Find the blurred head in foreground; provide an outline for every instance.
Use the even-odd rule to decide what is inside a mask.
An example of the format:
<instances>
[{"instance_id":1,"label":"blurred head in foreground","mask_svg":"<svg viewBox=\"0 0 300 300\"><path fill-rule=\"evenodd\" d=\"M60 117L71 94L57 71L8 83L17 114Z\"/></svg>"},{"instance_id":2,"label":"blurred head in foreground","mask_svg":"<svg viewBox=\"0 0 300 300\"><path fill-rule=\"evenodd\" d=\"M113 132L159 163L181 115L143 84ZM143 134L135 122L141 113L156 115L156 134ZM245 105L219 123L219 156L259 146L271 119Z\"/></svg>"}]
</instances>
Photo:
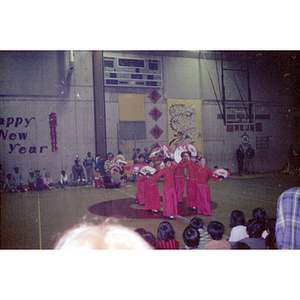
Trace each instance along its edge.
<instances>
[{"instance_id":1,"label":"blurred head in foreground","mask_svg":"<svg viewBox=\"0 0 300 300\"><path fill-rule=\"evenodd\" d=\"M138 233L128 228L118 224L105 222L104 223L96 224L85 222L80 223L69 229L61 236L54 246L54 250L148 250L153 249Z\"/></svg>"}]
</instances>

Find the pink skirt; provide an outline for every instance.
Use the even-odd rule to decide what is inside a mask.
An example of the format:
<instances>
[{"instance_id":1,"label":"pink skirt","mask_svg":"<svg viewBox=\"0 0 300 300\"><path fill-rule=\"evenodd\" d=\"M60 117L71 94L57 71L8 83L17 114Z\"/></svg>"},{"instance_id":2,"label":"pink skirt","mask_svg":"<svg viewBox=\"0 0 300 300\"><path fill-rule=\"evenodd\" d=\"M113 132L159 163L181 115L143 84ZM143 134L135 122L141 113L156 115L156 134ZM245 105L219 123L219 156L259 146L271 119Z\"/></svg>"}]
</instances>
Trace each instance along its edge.
<instances>
[{"instance_id":1,"label":"pink skirt","mask_svg":"<svg viewBox=\"0 0 300 300\"><path fill-rule=\"evenodd\" d=\"M187 206L192 207L197 207L197 185L196 180L193 180L187 179L186 184L186 202Z\"/></svg>"},{"instance_id":2,"label":"pink skirt","mask_svg":"<svg viewBox=\"0 0 300 300\"><path fill-rule=\"evenodd\" d=\"M197 213L199 214L203 214L207 216L211 216L213 215L211 211L210 204L211 204L210 189L209 185L197 185Z\"/></svg>"},{"instance_id":3,"label":"pink skirt","mask_svg":"<svg viewBox=\"0 0 300 300\"><path fill-rule=\"evenodd\" d=\"M160 197L158 187L156 184L152 185L147 184L146 193L146 200L145 209L148 210L159 210L161 209L160 202Z\"/></svg>"},{"instance_id":4,"label":"pink skirt","mask_svg":"<svg viewBox=\"0 0 300 300\"><path fill-rule=\"evenodd\" d=\"M163 215L166 216L178 216L178 204L177 200L175 187L167 188L163 187Z\"/></svg>"},{"instance_id":5,"label":"pink skirt","mask_svg":"<svg viewBox=\"0 0 300 300\"><path fill-rule=\"evenodd\" d=\"M184 199L183 198L185 183L185 177L175 177L175 184L176 194L178 202L180 202Z\"/></svg>"},{"instance_id":6,"label":"pink skirt","mask_svg":"<svg viewBox=\"0 0 300 300\"><path fill-rule=\"evenodd\" d=\"M138 201L140 205L141 204L145 204L146 202L146 190L147 182L146 180L142 181L143 180L137 180L137 190L136 201Z\"/></svg>"}]
</instances>

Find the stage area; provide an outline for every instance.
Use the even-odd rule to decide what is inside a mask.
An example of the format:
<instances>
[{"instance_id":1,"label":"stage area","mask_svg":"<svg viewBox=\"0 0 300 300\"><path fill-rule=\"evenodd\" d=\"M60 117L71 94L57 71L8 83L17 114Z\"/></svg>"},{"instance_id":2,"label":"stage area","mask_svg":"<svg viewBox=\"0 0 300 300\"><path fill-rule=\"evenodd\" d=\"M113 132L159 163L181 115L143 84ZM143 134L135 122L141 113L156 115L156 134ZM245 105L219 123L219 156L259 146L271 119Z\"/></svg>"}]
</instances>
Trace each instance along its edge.
<instances>
[{"instance_id":1,"label":"stage area","mask_svg":"<svg viewBox=\"0 0 300 300\"><path fill-rule=\"evenodd\" d=\"M91 186L61 188L38 192L14 193L15 194L1 193L1 249L52 249L57 236L65 230L75 225L84 217L96 217L104 221L108 216L112 216L117 222L133 229L141 227L151 232L156 236L157 226L165 219L160 211L157 215L146 211L143 206L135 203L136 183L128 182L124 188L118 189L95 189ZM255 175L233 176L218 183L210 180L213 217L197 215L203 219L205 226L212 220L217 220L223 223L225 228L225 236L230 234L229 220L231 211L235 209L243 210L248 221L252 216L252 210L257 207L263 207L270 217L276 218L276 205L279 195L288 188L295 186L299 186L300 176L286 175L279 173L260 173ZM179 216L174 220L169 220L174 228L180 247L184 247L182 232L192 218L197 214L184 204L179 204ZM163 182L159 182L159 189L162 196Z\"/></svg>"}]
</instances>

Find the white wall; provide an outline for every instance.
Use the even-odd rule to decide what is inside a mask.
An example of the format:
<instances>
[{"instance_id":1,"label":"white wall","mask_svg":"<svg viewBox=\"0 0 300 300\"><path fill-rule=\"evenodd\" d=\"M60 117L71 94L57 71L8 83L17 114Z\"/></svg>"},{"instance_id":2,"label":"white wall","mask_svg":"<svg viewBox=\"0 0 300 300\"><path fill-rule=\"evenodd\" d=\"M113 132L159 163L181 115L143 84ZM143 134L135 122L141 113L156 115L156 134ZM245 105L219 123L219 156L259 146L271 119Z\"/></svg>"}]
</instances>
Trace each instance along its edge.
<instances>
[{"instance_id":1,"label":"white wall","mask_svg":"<svg viewBox=\"0 0 300 300\"><path fill-rule=\"evenodd\" d=\"M1 92L11 96L2 97L0 104L0 118L5 119L5 124L0 126L4 133L8 130L8 136L5 140L0 136L1 162L6 173L13 173L13 167L18 166L26 182L29 172L40 168L42 177L49 170L54 182L60 179L60 173L64 168L69 176L76 153L83 160L87 152L91 151L94 156L95 146L94 114L92 58L92 53L76 51L74 55L75 70L72 75L69 94L66 85L66 77L69 64L69 52L62 53L48 52L14 53L1 53L1 60L6 62L1 65L0 75L2 80L1 85ZM58 151L52 153L49 124L49 115L52 111L57 114L57 141ZM6 126L7 118L18 118L22 118L23 122L18 127ZM26 140L19 140L18 136L14 141L9 139L9 133L27 133ZM29 153L30 147L36 147L36 153ZM24 119L33 118L27 127ZM25 147L26 151L22 148L24 153L19 152L20 147ZM21 146L16 146L11 153L11 148L18 144ZM40 152L40 146L45 147Z\"/></svg>"},{"instance_id":2,"label":"white wall","mask_svg":"<svg viewBox=\"0 0 300 300\"><path fill-rule=\"evenodd\" d=\"M93 72L92 51L74 51L75 70L72 74L69 92L65 83L64 84L69 66L69 52L50 52L0 52L0 89L1 93L0 104L0 117L3 122L0 127L3 133L0 137L1 161L6 173L13 172L13 167L18 166L26 179L30 170L40 169L43 174L48 170L55 181L58 180L61 170L65 169L69 175L76 153L83 160L88 151L95 155ZM118 93L132 93L145 94L146 140L136 140L136 148L151 147L155 142L168 143L167 99L202 99L203 141L204 154L208 157L208 165L212 168L216 165L229 168L232 173L236 171L235 150L241 142L242 131L228 133L222 119L218 119L219 110L213 88L214 84L218 99L221 99L217 69L216 64L220 68L220 62L187 57L165 56L150 56L154 59L159 57L163 62L163 87L157 91L162 95L155 105L148 97L152 90L147 88L105 88L107 152L117 153ZM256 113L270 115L270 119L257 120L262 124L263 132L248 131L250 142L255 149L256 136L269 136L269 150L256 150L255 168L260 171L281 169L285 162L287 150L291 142L291 116L293 112L289 94L281 89L274 74L259 70L259 65L250 65L250 79L252 98L256 105ZM51 152L51 145L49 129L49 115L52 111L56 113L58 122L57 130L58 152ZM120 140L120 149L127 158L131 158L135 142ZM159 125L164 132L157 141L149 132L155 124ZM154 106L164 113L156 123L148 114ZM24 121L19 125L13 124L6 128L8 117ZM234 90L234 85L227 81L226 91ZM19 140L19 133L27 134L26 139ZM28 153L30 147L36 147L36 153ZM26 147L25 153L18 152L20 147ZM40 146L48 146L40 152ZM26 128L26 119L31 121ZM9 153L16 144L21 144ZM233 97L237 97L237 92L233 91Z\"/></svg>"}]
</instances>

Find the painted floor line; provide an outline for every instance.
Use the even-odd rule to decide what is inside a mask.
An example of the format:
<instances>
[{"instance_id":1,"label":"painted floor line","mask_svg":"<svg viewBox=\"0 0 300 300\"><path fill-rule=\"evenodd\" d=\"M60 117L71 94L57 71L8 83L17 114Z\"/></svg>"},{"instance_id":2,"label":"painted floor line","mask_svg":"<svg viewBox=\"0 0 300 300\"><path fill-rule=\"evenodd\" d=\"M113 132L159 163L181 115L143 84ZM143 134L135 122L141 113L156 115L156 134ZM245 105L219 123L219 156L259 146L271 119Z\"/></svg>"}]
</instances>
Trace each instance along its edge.
<instances>
[{"instance_id":1,"label":"painted floor line","mask_svg":"<svg viewBox=\"0 0 300 300\"><path fill-rule=\"evenodd\" d=\"M125 195L129 196L134 199L137 197L133 195L120 189L115 189L121 193L125 194Z\"/></svg>"},{"instance_id":2,"label":"painted floor line","mask_svg":"<svg viewBox=\"0 0 300 300\"><path fill-rule=\"evenodd\" d=\"M39 228L39 242L40 250L42 250L42 245L41 230L41 222L40 207L40 202L39 193L38 195L38 212Z\"/></svg>"}]
</instances>

